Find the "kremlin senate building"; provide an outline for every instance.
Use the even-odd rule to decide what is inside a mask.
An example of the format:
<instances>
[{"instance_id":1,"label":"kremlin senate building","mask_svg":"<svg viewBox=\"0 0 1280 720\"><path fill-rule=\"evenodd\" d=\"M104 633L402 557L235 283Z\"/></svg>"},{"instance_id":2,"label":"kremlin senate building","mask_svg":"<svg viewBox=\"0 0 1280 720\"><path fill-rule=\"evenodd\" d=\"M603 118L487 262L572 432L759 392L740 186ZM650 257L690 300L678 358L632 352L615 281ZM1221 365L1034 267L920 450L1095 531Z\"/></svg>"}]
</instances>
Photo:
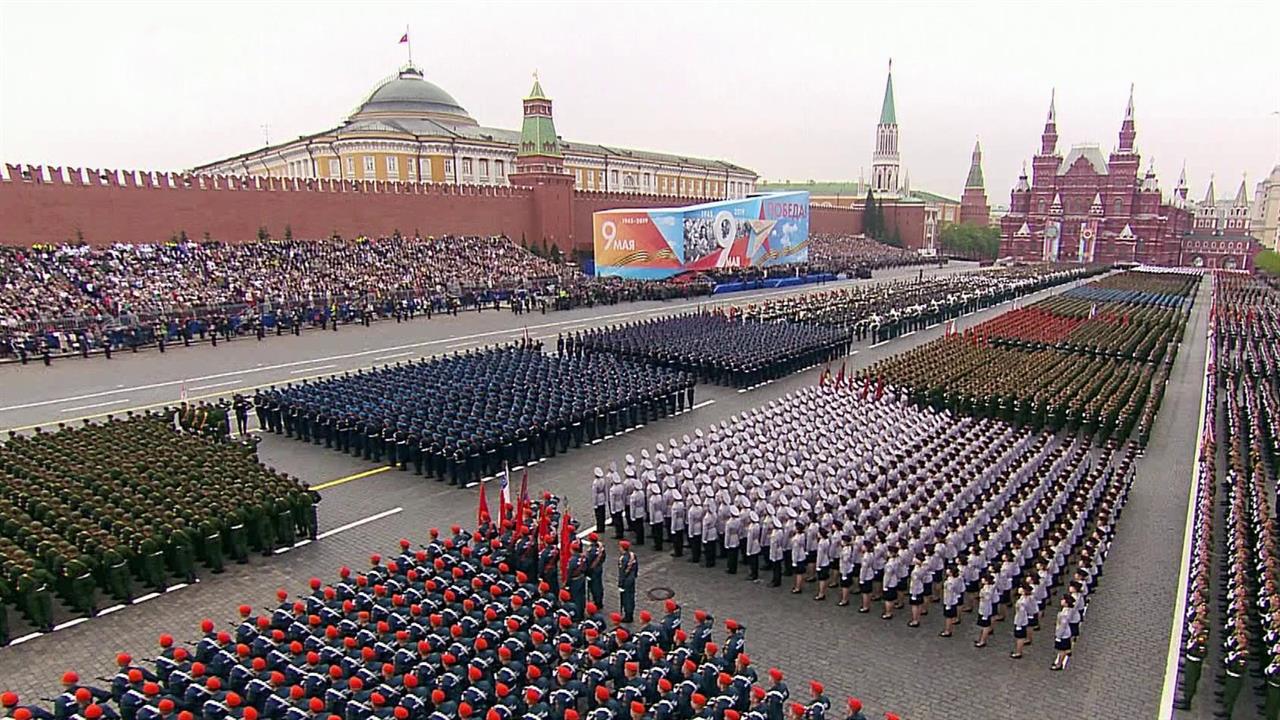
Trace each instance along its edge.
<instances>
[{"instance_id":1,"label":"kremlin senate building","mask_svg":"<svg viewBox=\"0 0 1280 720\"><path fill-rule=\"evenodd\" d=\"M521 139L521 131L483 126L448 92L426 79L421 69L408 64L394 76L379 83L345 122L335 128L196 167L193 172L204 174L350 180L408 181L458 185L509 186ZM744 197L755 190L756 173L733 163L603 145L574 142L556 138L576 190L649 194L692 199L720 199ZM530 98L545 98L540 83L536 82Z\"/></svg>"}]
</instances>

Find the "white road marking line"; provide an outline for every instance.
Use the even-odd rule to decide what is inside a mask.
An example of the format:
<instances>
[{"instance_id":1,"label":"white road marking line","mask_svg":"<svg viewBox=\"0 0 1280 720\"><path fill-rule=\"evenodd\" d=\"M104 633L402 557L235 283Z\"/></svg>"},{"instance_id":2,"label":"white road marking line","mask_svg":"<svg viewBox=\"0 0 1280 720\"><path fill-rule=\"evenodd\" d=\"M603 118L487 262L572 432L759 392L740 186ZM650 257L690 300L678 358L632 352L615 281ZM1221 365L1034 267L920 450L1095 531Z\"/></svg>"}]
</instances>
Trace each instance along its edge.
<instances>
[{"instance_id":1,"label":"white road marking line","mask_svg":"<svg viewBox=\"0 0 1280 720\"><path fill-rule=\"evenodd\" d=\"M132 604L138 604L160 596L160 592L153 592L140 596L136 598L132 602Z\"/></svg>"},{"instance_id":2,"label":"white road marking line","mask_svg":"<svg viewBox=\"0 0 1280 720\"><path fill-rule=\"evenodd\" d=\"M324 539L345 531L397 514L404 510L401 506L390 509L327 531L318 535L317 539Z\"/></svg>"},{"instance_id":3,"label":"white road marking line","mask_svg":"<svg viewBox=\"0 0 1280 720\"><path fill-rule=\"evenodd\" d=\"M917 331L913 330L902 335L903 338L912 336L912 335L916 334Z\"/></svg>"},{"instance_id":4,"label":"white road marking line","mask_svg":"<svg viewBox=\"0 0 1280 720\"><path fill-rule=\"evenodd\" d=\"M243 380L232 380L230 381L192 387L188 390L192 392L239 384L243 382Z\"/></svg>"},{"instance_id":5,"label":"white road marking line","mask_svg":"<svg viewBox=\"0 0 1280 720\"><path fill-rule=\"evenodd\" d=\"M313 541L309 539L304 539L297 542L292 546L295 548L299 548L309 544Z\"/></svg>"},{"instance_id":6,"label":"white road marking line","mask_svg":"<svg viewBox=\"0 0 1280 720\"><path fill-rule=\"evenodd\" d=\"M12 646L21 644L45 634L41 632L33 632L12 640L9 644Z\"/></svg>"},{"instance_id":7,"label":"white road marking line","mask_svg":"<svg viewBox=\"0 0 1280 720\"><path fill-rule=\"evenodd\" d=\"M1173 715L1173 704L1177 682L1183 622L1187 601L1187 587L1190 571L1190 558L1196 499L1201 480L1198 470L1201 464L1202 446L1199 439L1202 435L1208 410L1207 406L1208 382L1207 368L1212 356L1213 342L1211 336L1206 342L1205 358L1206 372L1202 379L1202 393L1197 431L1197 445L1194 461L1191 466L1192 478L1183 533L1183 546L1180 562L1177 587L1160 702L1157 717L1161 720L1171 719ZM1211 478L1210 482L1217 481Z\"/></svg>"},{"instance_id":8,"label":"white road marking line","mask_svg":"<svg viewBox=\"0 0 1280 720\"><path fill-rule=\"evenodd\" d=\"M475 341L466 341L447 345L445 347L445 349L453 349L469 345L475 344Z\"/></svg>"},{"instance_id":9,"label":"white road marking line","mask_svg":"<svg viewBox=\"0 0 1280 720\"><path fill-rule=\"evenodd\" d=\"M278 555L283 554L294 548L292 546L288 546L276 549L273 554Z\"/></svg>"},{"instance_id":10,"label":"white road marking line","mask_svg":"<svg viewBox=\"0 0 1280 720\"><path fill-rule=\"evenodd\" d=\"M177 583L177 584L169 586L165 589L165 593L177 591L188 586L188 584L186 583Z\"/></svg>"},{"instance_id":11,"label":"white road marking line","mask_svg":"<svg viewBox=\"0 0 1280 720\"><path fill-rule=\"evenodd\" d=\"M931 329L937 327L942 323L935 323L930 325L929 325L925 328L926 330Z\"/></svg>"},{"instance_id":12,"label":"white road marking line","mask_svg":"<svg viewBox=\"0 0 1280 720\"><path fill-rule=\"evenodd\" d=\"M891 340L886 340L876 343L870 346L870 349L874 349L882 346L888 344Z\"/></svg>"},{"instance_id":13,"label":"white road marking line","mask_svg":"<svg viewBox=\"0 0 1280 720\"><path fill-rule=\"evenodd\" d=\"M338 366L335 364L325 364L327 365L313 366L290 371L290 374L297 374L333 368Z\"/></svg>"},{"instance_id":14,"label":"white road marking line","mask_svg":"<svg viewBox=\"0 0 1280 720\"><path fill-rule=\"evenodd\" d=\"M401 352L385 355L373 358L376 361L383 361L395 358L407 356L413 354L413 351L404 351Z\"/></svg>"},{"instance_id":15,"label":"white road marking line","mask_svg":"<svg viewBox=\"0 0 1280 720\"><path fill-rule=\"evenodd\" d=\"M691 407L690 410L696 410L716 403L717 400L711 399L696 404Z\"/></svg>"},{"instance_id":16,"label":"white road marking line","mask_svg":"<svg viewBox=\"0 0 1280 720\"><path fill-rule=\"evenodd\" d=\"M130 402L126 397L121 399L66 408L59 411L65 413L94 408L110 406Z\"/></svg>"},{"instance_id":17,"label":"white road marking line","mask_svg":"<svg viewBox=\"0 0 1280 720\"><path fill-rule=\"evenodd\" d=\"M85 617L79 617L54 626L52 630L57 631L67 629L88 621L91 618Z\"/></svg>"},{"instance_id":18,"label":"white road marking line","mask_svg":"<svg viewBox=\"0 0 1280 720\"><path fill-rule=\"evenodd\" d=\"M426 347L455 341L455 347L470 343L457 343L457 341L504 335L511 330L494 330L462 336L455 336L309 359L266 365L259 363L249 367L191 378L165 381L73 396L0 407L0 412L16 410L112 395L135 390L146 390L179 385L184 382L219 379L251 372L265 372L332 360L356 358L379 353ZM792 295L802 295L825 289L815 284L796 287L771 289L748 293L730 293L722 299L613 313L586 319L578 318L530 326L530 331L579 324L595 324L603 326L609 324L603 321L646 314L694 312L700 307L739 303L744 300L766 296L786 297ZM898 275L892 274L877 280L881 282L892 279ZM866 284L855 281L845 281L851 284Z\"/></svg>"},{"instance_id":19,"label":"white road marking line","mask_svg":"<svg viewBox=\"0 0 1280 720\"><path fill-rule=\"evenodd\" d=\"M97 613L99 617L113 613L118 611L126 607L124 604L117 604L101 610Z\"/></svg>"}]
</instances>

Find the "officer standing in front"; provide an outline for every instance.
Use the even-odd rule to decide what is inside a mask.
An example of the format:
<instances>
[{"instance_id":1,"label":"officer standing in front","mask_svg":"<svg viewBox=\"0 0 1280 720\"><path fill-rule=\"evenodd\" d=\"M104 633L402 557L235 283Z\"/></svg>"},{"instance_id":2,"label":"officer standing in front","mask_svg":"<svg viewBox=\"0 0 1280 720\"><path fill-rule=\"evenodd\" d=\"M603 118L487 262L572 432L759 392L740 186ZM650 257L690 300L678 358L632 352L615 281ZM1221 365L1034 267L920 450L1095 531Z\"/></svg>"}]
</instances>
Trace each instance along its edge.
<instances>
[{"instance_id":1,"label":"officer standing in front","mask_svg":"<svg viewBox=\"0 0 1280 720\"><path fill-rule=\"evenodd\" d=\"M619 541L618 584L624 624L633 622L633 617L635 606L636 581L638 573L638 558L631 548L630 542L626 540Z\"/></svg>"}]
</instances>

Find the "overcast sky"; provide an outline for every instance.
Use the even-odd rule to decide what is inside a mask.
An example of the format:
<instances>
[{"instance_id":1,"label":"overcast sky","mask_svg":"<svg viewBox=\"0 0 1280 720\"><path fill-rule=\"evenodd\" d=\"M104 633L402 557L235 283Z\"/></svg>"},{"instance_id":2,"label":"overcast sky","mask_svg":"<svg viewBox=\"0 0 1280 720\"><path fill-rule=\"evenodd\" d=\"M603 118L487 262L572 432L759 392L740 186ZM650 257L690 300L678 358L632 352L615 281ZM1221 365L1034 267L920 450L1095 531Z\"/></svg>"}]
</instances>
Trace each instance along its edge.
<instances>
[{"instance_id":1,"label":"overcast sky","mask_svg":"<svg viewBox=\"0 0 1280 720\"><path fill-rule=\"evenodd\" d=\"M981 136L989 198L1004 204L1020 167L1037 148L1051 89L1056 86L1060 148L1091 141L1112 150L1131 81L1135 83L1139 151L1155 163L1167 193L1185 160L1195 197L1216 172L1218 193L1234 192L1246 171L1251 185L1276 163L1280 147L1279 3L866 3L642 2L517 3L233 2L60 3L0 1L0 161L119 168L182 169L261 146L266 124L273 142L333 127L407 58L398 38L410 24L415 62L485 125L518 129L521 103L535 69L555 103L556 128L566 139L721 158L750 167L768 179L856 179L869 165L888 61L892 56L902 155L913 186L955 196L961 191L975 137Z\"/></svg>"}]
</instances>

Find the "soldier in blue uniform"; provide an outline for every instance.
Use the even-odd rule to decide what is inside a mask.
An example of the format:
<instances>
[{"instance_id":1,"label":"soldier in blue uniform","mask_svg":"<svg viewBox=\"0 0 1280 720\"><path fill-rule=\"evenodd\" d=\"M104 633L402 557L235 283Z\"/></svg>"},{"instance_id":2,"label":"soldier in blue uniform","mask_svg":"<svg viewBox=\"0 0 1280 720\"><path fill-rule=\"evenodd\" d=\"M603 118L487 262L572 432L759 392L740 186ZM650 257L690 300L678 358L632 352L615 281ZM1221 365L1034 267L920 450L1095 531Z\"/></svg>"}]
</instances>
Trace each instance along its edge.
<instances>
[{"instance_id":1,"label":"soldier in blue uniform","mask_svg":"<svg viewBox=\"0 0 1280 720\"><path fill-rule=\"evenodd\" d=\"M639 567L638 558L631 548L629 541L623 540L619 542L618 579L618 585L624 623L632 623L635 605L636 581Z\"/></svg>"}]
</instances>

